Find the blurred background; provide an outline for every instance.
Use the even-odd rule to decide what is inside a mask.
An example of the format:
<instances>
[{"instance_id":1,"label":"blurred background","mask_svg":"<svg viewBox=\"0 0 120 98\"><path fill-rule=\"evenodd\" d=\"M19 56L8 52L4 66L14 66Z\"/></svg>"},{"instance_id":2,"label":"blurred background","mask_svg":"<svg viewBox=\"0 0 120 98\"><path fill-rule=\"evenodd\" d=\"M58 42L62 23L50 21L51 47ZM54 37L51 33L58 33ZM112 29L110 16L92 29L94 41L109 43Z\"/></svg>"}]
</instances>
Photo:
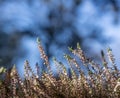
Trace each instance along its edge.
<instances>
[{"instance_id":1,"label":"blurred background","mask_svg":"<svg viewBox=\"0 0 120 98\"><path fill-rule=\"evenodd\" d=\"M33 69L36 62L38 62L42 66L42 62L40 58L40 54L37 48L36 37L40 37L41 41L46 53L49 57L50 63L54 55L59 61L64 61L63 54L65 53L69 53L68 46L76 47L76 43L79 42L82 48L85 52L88 57L92 57L98 61L100 60L100 52L103 48L104 51L109 45L113 50L115 56L119 67L120 51L120 24L120 0L0 0L0 66L4 66L9 68L16 64L20 72L22 72L25 60L28 59Z\"/></svg>"}]
</instances>

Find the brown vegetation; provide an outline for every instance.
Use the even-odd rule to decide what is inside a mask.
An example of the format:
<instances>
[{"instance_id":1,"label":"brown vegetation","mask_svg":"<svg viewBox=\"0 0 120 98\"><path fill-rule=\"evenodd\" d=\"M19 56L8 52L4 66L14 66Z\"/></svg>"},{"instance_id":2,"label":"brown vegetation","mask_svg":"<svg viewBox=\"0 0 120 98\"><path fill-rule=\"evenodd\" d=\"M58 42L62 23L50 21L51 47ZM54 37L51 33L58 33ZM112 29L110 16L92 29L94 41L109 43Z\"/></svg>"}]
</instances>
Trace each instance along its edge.
<instances>
[{"instance_id":1,"label":"brown vegetation","mask_svg":"<svg viewBox=\"0 0 120 98\"><path fill-rule=\"evenodd\" d=\"M24 66L24 79L22 80L19 75L17 71L15 66L10 70L6 70L2 67L0 70L0 74L2 78L0 82L0 98L120 98L120 91L119 87L120 83L120 71L117 67L115 63L115 59L111 49L109 47L107 51L107 56L109 59L109 61L107 61L105 55L103 51L101 52L102 56L102 65L98 64L93 60L87 58L84 54L78 43L76 49L69 48L69 49L74 55L74 57L71 56L66 54L64 56L67 61L69 66L70 66L70 72L71 76L69 76L69 75L66 68L63 63L59 62L55 57L53 61L56 66L58 75L56 79L51 69L50 64L46 55L43 49L39 40L38 41L38 48L41 54L41 57L44 61L44 66L45 66L47 70L42 72L42 76L40 71L38 64L36 64L36 73L32 70L30 66L28 61L26 59ZM110 63L112 66L111 68L109 65Z\"/></svg>"}]
</instances>

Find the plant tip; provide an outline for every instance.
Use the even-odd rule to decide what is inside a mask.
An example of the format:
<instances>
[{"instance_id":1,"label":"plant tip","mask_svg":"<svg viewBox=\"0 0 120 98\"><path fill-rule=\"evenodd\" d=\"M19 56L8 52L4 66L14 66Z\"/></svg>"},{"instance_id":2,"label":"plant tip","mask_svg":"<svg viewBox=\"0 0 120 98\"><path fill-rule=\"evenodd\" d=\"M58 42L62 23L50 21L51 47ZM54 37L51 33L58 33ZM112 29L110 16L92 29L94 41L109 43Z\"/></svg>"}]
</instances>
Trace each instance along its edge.
<instances>
[{"instance_id":1,"label":"plant tip","mask_svg":"<svg viewBox=\"0 0 120 98\"><path fill-rule=\"evenodd\" d=\"M39 37L37 37L37 43L39 44L41 42Z\"/></svg>"}]
</instances>

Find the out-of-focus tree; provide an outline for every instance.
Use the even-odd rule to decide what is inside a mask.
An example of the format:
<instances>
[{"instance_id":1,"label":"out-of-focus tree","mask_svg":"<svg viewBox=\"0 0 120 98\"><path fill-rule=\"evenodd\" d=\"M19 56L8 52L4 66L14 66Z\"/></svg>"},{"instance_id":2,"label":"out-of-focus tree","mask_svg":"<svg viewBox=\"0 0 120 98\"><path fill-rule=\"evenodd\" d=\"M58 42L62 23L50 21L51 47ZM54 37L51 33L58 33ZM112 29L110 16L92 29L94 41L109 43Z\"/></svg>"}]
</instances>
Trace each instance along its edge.
<instances>
[{"instance_id":1,"label":"out-of-focus tree","mask_svg":"<svg viewBox=\"0 0 120 98\"><path fill-rule=\"evenodd\" d=\"M102 33L102 29L99 25L95 23L95 19L102 16L103 15L105 11L114 11L115 13L115 20L118 19L119 11L119 6L118 1L120 0L103 0L105 1L97 0L45 0L11 0L11 2L8 0L1 0L0 5L0 14L1 12L0 21L0 58L1 60L0 65L10 66L13 59L13 58L17 58L22 57L22 54L26 55L25 54L21 49L20 41L23 36L35 37L39 36L43 42L45 46L46 51L49 57L50 57L56 54L54 49L62 50L65 51L68 46L76 47L75 46L78 41L84 49L86 46L88 50L90 45L90 44L94 44L94 42L100 43L104 43L107 41L105 38L104 34ZM88 4L94 8L94 11L90 10L89 10L89 6L85 10L84 7L86 2L88 2ZM89 18L89 11L92 13Z\"/></svg>"}]
</instances>

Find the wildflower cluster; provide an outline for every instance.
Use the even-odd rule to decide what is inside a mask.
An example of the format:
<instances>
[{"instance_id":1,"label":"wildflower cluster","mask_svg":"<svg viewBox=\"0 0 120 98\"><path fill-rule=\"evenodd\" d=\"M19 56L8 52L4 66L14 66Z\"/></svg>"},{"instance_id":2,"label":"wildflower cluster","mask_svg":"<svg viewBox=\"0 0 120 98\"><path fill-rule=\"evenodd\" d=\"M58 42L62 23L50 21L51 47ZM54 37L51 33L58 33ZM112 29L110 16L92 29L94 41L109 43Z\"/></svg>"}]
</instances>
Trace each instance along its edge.
<instances>
[{"instance_id":1,"label":"wildflower cluster","mask_svg":"<svg viewBox=\"0 0 120 98\"><path fill-rule=\"evenodd\" d=\"M41 58L45 61L44 62L43 66L45 66L47 70L46 70L41 73L40 67L38 63L36 65L36 72L31 69L30 65L28 60L25 61L24 66L24 77L22 80L20 77L15 66L15 64L12 69L7 70L1 66L0 71L0 75L2 78L0 81L0 98L120 98L120 71L117 67L116 63L115 62L115 58L110 48L108 48L107 52L107 56L110 60L108 62L104 52L102 50L101 53L101 60L102 64L101 65L97 63L93 60L92 59L88 59L85 55L79 44L77 42L77 48L75 49L69 47L69 49L74 56L73 56L66 54L64 56L66 60L69 67L69 73L68 70L63 63L59 61L55 58L53 58L53 62L55 65L57 69L58 76L56 78L51 70L51 66L49 62L48 56L46 55L39 39L38 40L38 48L41 54ZM112 66L111 68L108 64L109 64L113 65Z\"/></svg>"}]
</instances>

